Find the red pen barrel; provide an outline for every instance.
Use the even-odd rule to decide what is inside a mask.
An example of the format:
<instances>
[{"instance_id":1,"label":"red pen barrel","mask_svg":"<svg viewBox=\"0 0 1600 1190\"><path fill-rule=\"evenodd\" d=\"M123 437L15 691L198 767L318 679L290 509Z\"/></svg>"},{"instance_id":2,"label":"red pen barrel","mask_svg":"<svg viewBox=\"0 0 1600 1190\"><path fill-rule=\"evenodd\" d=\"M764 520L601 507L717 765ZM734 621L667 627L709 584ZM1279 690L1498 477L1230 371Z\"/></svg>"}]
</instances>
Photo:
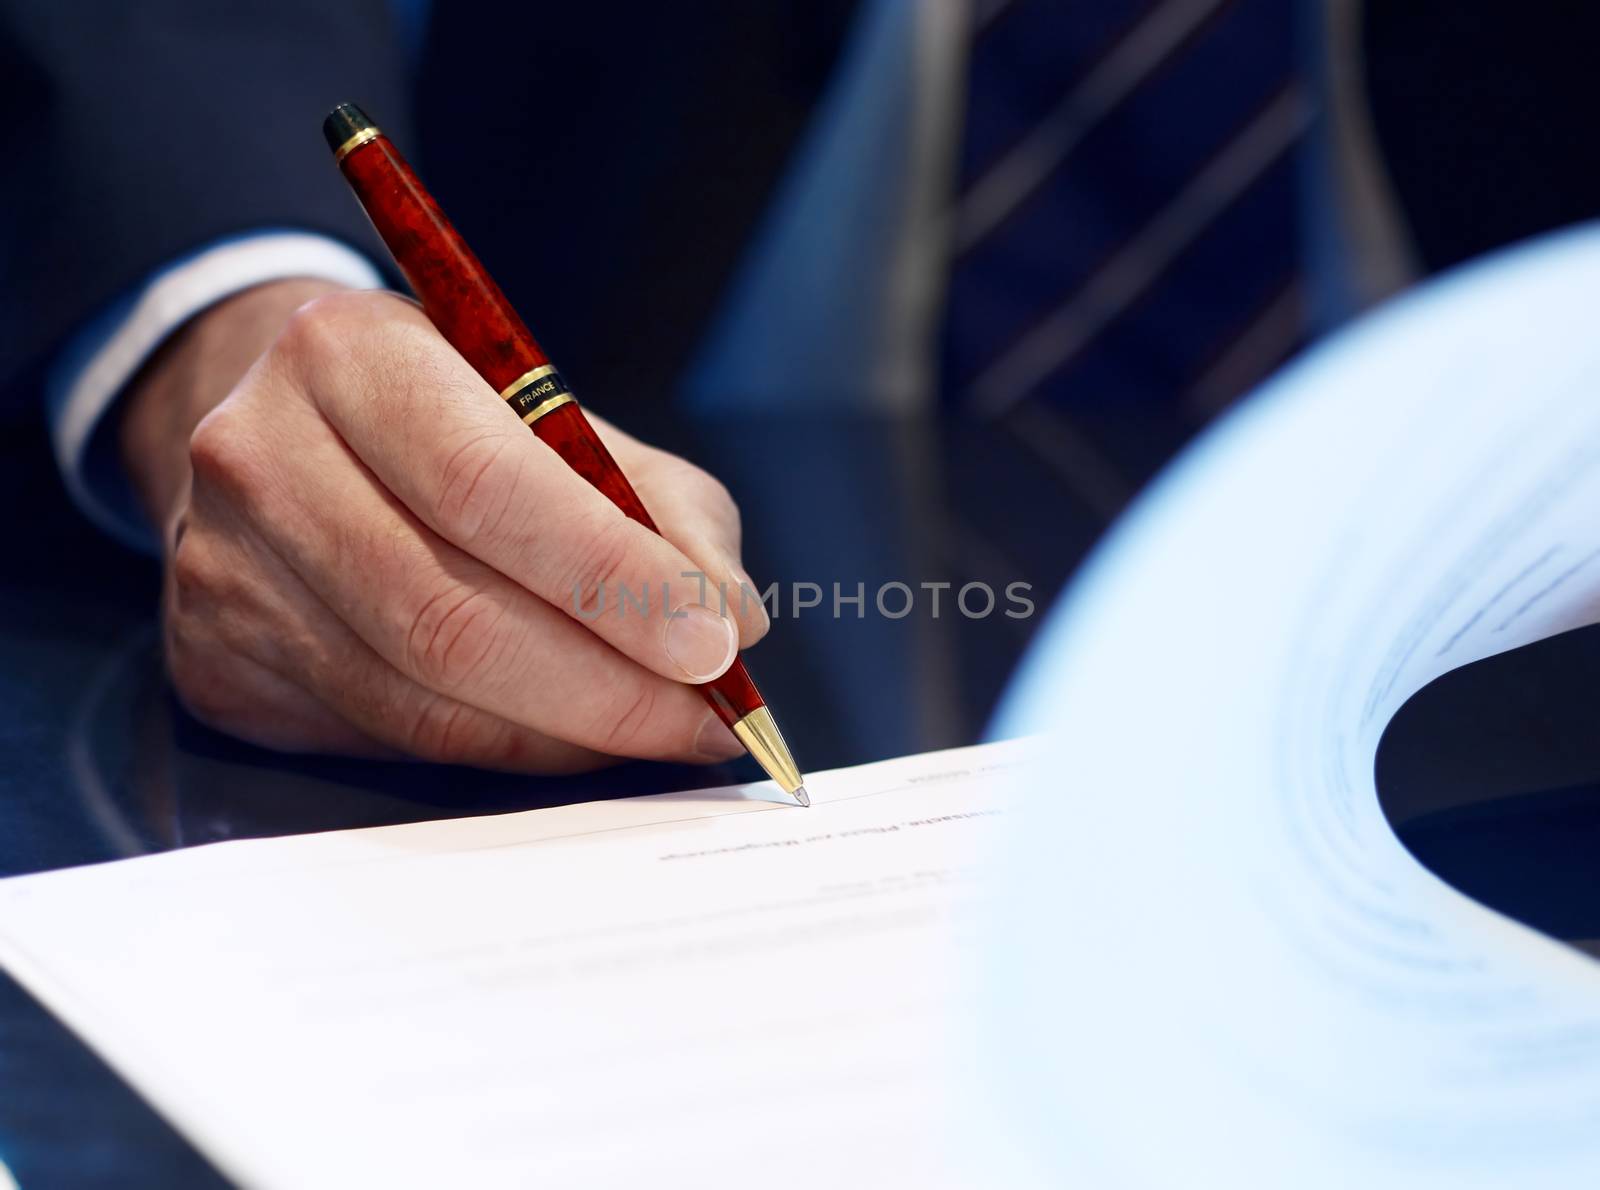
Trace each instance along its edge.
<instances>
[{"instance_id":1,"label":"red pen barrel","mask_svg":"<svg viewBox=\"0 0 1600 1190\"><path fill-rule=\"evenodd\" d=\"M345 153L339 167L419 300L441 334L498 393L531 370L549 364L547 356L507 299L387 137L380 134Z\"/></svg>"},{"instance_id":2,"label":"red pen barrel","mask_svg":"<svg viewBox=\"0 0 1600 1190\"><path fill-rule=\"evenodd\" d=\"M373 135L341 151L339 166L426 312L443 336L496 391L502 394L533 372L549 368L549 359L501 291L387 137L372 129ZM657 532L645 506L577 404L568 401L538 415L529 428L631 518ZM727 672L700 688L708 702L730 727L765 704L739 657Z\"/></svg>"}]
</instances>

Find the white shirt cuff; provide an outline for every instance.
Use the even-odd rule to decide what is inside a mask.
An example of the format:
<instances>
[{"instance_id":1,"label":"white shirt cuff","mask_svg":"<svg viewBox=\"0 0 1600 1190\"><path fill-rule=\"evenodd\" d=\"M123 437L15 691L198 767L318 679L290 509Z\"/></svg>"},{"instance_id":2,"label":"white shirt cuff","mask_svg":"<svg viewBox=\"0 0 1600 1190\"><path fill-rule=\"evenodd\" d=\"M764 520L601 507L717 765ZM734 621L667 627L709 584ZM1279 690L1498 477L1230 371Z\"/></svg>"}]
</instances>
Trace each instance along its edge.
<instances>
[{"instance_id":1,"label":"white shirt cuff","mask_svg":"<svg viewBox=\"0 0 1600 1190\"><path fill-rule=\"evenodd\" d=\"M65 390L56 406L51 427L56 458L70 495L86 515L113 535L142 550L151 548L151 533L134 508L114 507L100 496L84 471L86 451L96 426L137 371L166 338L199 312L223 299L264 282L295 277L314 277L358 288L382 288L382 277L365 257L336 240L310 233L265 232L220 243L160 272L137 294L127 315L110 327L95 327L95 341L78 344L67 354L86 361L76 372L59 378Z\"/></svg>"}]
</instances>

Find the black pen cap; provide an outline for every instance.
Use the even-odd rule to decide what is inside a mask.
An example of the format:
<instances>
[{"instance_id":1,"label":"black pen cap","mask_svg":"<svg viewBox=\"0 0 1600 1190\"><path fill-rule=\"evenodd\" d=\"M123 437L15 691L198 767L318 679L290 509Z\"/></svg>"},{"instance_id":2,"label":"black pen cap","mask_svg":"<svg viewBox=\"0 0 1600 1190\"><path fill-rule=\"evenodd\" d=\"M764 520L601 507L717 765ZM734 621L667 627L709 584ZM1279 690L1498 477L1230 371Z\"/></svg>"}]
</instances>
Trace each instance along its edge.
<instances>
[{"instance_id":1,"label":"black pen cap","mask_svg":"<svg viewBox=\"0 0 1600 1190\"><path fill-rule=\"evenodd\" d=\"M359 106L349 103L341 103L324 119L323 130L329 148L336 152L353 137L368 129L376 129L376 125Z\"/></svg>"}]
</instances>

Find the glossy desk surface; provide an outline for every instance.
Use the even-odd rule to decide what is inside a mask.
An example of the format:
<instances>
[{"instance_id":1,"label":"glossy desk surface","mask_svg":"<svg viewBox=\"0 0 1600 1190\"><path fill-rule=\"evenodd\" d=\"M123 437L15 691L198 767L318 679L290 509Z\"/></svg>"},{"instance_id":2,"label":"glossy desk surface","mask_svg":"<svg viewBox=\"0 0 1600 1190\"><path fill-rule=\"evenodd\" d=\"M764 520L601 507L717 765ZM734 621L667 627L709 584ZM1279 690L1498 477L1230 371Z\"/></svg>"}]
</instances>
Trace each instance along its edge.
<instances>
[{"instance_id":1,"label":"glossy desk surface","mask_svg":"<svg viewBox=\"0 0 1600 1190\"><path fill-rule=\"evenodd\" d=\"M745 512L748 568L758 581L867 587L866 615L847 604L780 616L750 664L804 766L823 769L975 740L1051 598L1117 508L1189 431L1140 410L1069 425L968 427L820 416L632 427L704 464L727 481ZM544 780L425 766L286 757L234 743L189 720L163 687L154 621L155 566L106 541L70 507L54 474L41 427L13 426L0 447L0 494L8 535L0 613L0 877L227 839L486 813L748 780L757 775L748 762L711 770L634 763L578 779ZM1600 637L1583 632L1440 683L1437 698L1418 697L1387 740L1379 769L1392 814L1426 862L1496 905L1567 939L1600 938L1600 865L1586 862L1600 843L1594 783L1600 777L1599 698L1588 690L1600 665ZM125 1085L8 979L0 975L0 1156L22 1185L180 1186L220 1182L208 1165ZM918 613L894 621L872 614L870 591L891 582L1030 583L1039 611L1031 620ZM1407 792L1441 777L1462 790L1459 809L1409 815Z\"/></svg>"}]
</instances>

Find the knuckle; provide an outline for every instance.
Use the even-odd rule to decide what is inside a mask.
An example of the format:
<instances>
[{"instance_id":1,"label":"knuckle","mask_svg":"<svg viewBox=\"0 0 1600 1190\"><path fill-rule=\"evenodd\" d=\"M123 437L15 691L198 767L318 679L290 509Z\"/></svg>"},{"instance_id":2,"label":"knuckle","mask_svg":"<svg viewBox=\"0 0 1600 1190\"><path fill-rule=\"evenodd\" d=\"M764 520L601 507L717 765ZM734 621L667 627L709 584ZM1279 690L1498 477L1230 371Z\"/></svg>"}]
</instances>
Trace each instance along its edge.
<instances>
[{"instance_id":1,"label":"knuckle","mask_svg":"<svg viewBox=\"0 0 1600 1190\"><path fill-rule=\"evenodd\" d=\"M198 423L189 440L189 460L196 485L234 494L253 488L262 470L263 458L255 443L252 428L236 402L228 401L215 408Z\"/></svg>"},{"instance_id":2,"label":"knuckle","mask_svg":"<svg viewBox=\"0 0 1600 1190\"><path fill-rule=\"evenodd\" d=\"M486 430L476 434L450 452L441 468L437 509L438 527L446 536L466 545L488 538L498 532L515 500L522 470L507 457L511 439L499 430Z\"/></svg>"},{"instance_id":3,"label":"knuckle","mask_svg":"<svg viewBox=\"0 0 1600 1190\"><path fill-rule=\"evenodd\" d=\"M652 723L657 708L658 692L653 683L641 682L627 699L620 716L615 714L615 708L594 725L598 750L613 755L637 755L648 726Z\"/></svg>"},{"instance_id":4,"label":"knuckle","mask_svg":"<svg viewBox=\"0 0 1600 1190\"><path fill-rule=\"evenodd\" d=\"M294 362L319 367L333 360L345 358L360 341L363 327L370 328L372 319L388 311L388 297L376 291L340 291L313 298L296 308L286 321L274 346L275 353Z\"/></svg>"},{"instance_id":5,"label":"knuckle","mask_svg":"<svg viewBox=\"0 0 1600 1190\"><path fill-rule=\"evenodd\" d=\"M213 553L196 533L186 533L175 549L171 563L172 587L176 610L186 609L207 598L217 587L226 569L218 565Z\"/></svg>"},{"instance_id":6,"label":"knuckle","mask_svg":"<svg viewBox=\"0 0 1600 1190\"><path fill-rule=\"evenodd\" d=\"M661 486L690 495L701 510L717 519L732 521L736 526L739 518L738 506L731 493L723 482L706 470L682 458L668 456L669 460L662 465L658 482Z\"/></svg>"},{"instance_id":7,"label":"knuckle","mask_svg":"<svg viewBox=\"0 0 1600 1190\"><path fill-rule=\"evenodd\" d=\"M485 672L503 670L511 642L505 629L505 609L487 593L473 589L456 587L435 592L412 616L406 638L405 659L408 669L419 682L435 690L457 691Z\"/></svg>"},{"instance_id":8,"label":"knuckle","mask_svg":"<svg viewBox=\"0 0 1600 1190\"><path fill-rule=\"evenodd\" d=\"M629 570L633 543L631 523L620 516L608 519L587 535L564 565L557 565L558 578L552 598L559 599L568 612L593 602L598 594L614 607L621 595L619 587Z\"/></svg>"},{"instance_id":9,"label":"knuckle","mask_svg":"<svg viewBox=\"0 0 1600 1190\"><path fill-rule=\"evenodd\" d=\"M694 477L692 481L694 488L699 494L702 504L712 513L737 525L739 521L739 512L737 504L729 490L724 483L709 473L697 467L691 467Z\"/></svg>"}]
</instances>

